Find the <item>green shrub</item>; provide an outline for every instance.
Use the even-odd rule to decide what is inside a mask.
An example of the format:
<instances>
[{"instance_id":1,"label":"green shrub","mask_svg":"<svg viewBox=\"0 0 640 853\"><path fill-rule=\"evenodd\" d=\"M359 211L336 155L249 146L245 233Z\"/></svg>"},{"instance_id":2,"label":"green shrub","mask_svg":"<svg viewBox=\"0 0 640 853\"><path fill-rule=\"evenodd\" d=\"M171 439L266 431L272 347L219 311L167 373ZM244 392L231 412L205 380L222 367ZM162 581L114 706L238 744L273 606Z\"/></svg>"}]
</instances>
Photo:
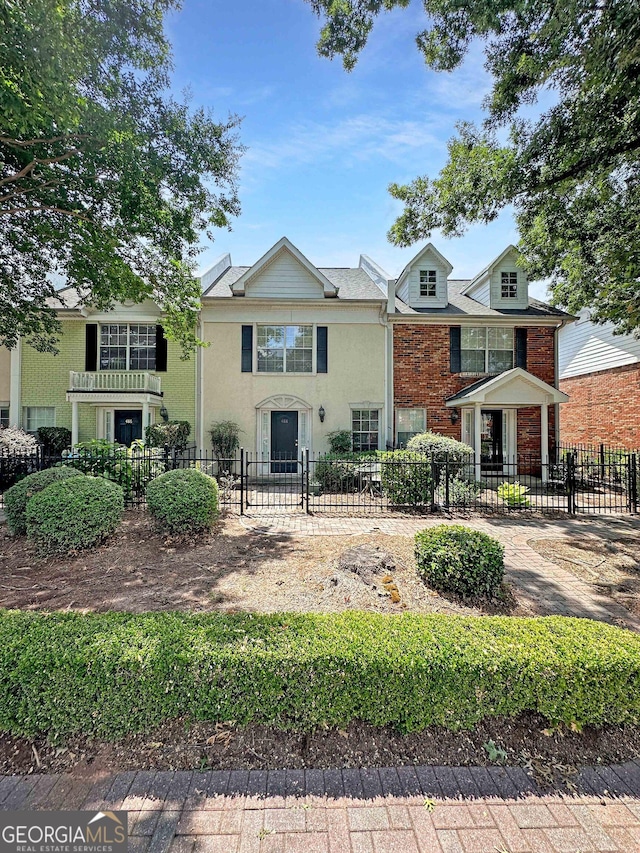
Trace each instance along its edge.
<instances>
[{"instance_id":1,"label":"green shrub","mask_svg":"<svg viewBox=\"0 0 640 853\"><path fill-rule=\"evenodd\" d=\"M71 431L64 427L41 427L37 429L37 437L43 447L45 454L52 455L60 455L65 450L71 446Z\"/></svg>"},{"instance_id":2,"label":"green shrub","mask_svg":"<svg viewBox=\"0 0 640 853\"><path fill-rule=\"evenodd\" d=\"M601 725L640 722L640 634L590 620L565 618L461 617L409 614L394 616L356 612L337 614L94 614L0 611L0 730L24 737L47 736L54 740L77 734L112 738L145 730L177 717L212 722L259 723L285 729L309 730L327 725L343 728L353 719L410 732L437 724L456 731L490 717L514 717L523 712L536 712L553 722Z\"/></svg>"},{"instance_id":3,"label":"green shrub","mask_svg":"<svg viewBox=\"0 0 640 853\"><path fill-rule=\"evenodd\" d=\"M432 467L427 457L420 453L412 452L408 450L398 450L380 453L382 490L392 504L400 506L416 506L431 505L433 488Z\"/></svg>"},{"instance_id":4,"label":"green shrub","mask_svg":"<svg viewBox=\"0 0 640 853\"><path fill-rule=\"evenodd\" d=\"M320 455L312 467L312 472L314 480L320 487L322 491L347 494L355 491L360 487L361 479L359 468L369 460L376 460L376 452L342 453L329 453Z\"/></svg>"},{"instance_id":5,"label":"green shrub","mask_svg":"<svg viewBox=\"0 0 640 853\"><path fill-rule=\"evenodd\" d=\"M437 494L437 499L440 504L444 506L448 495L448 505L456 507L465 507L473 504L485 488L483 482L472 480L467 480L457 475L449 480L449 487L447 492L445 481L440 483Z\"/></svg>"},{"instance_id":6,"label":"green shrub","mask_svg":"<svg viewBox=\"0 0 640 853\"><path fill-rule=\"evenodd\" d=\"M241 431L239 425L232 421L221 421L213 423L210 429L210 434L213 452L216 458L219 462L225 460L233 460L240 444L239 435Z\"/></svg>"},{"instance_id":7,"label":"green shrub","mask_svg":"<svg viewBox=\"0 0 640 853\"><path fill-rule=\"evenodd\" d=\"M509 508L526 508L530 506L530 501L528 497L529 488L517 482L512 483L504 482L498 486L497 491L498 496Z\"/></svg>"},{"instance_id":8,"label":"green shrub","mask_svg":"<svg viewBox=\"0 0 640 853\"><path fill-rule=\"evenodd\" d=\"M450 525L442 524L415 534L415 553L418 572L433 589L456 593L466 596L489 595L500 589L504 573L504 548L499 542L486 534L460 525Z\"/></svg>"},{"instance_id":9,"label":"green shrub","mask_svg":"<svg viewBox=\"0 0 640 853\"><path fill-rule=\"evenodd\" d=\"M186 449L191 430L191 424L187 421L167 421L167 422L152 424L146 427L145 432L145 440L147 446L155 448L162 448L167 447L178 452L182 452Z\"/></svg>"},{"instance_id":10,"label":"green shrub","mask_svg":"<svg viewBox=\"0 0 640 853\"><path fill-rule=\"evenodd\" d=\"M193 468L172 470L151 481L147 487L147 504L150 512L166 532L175 533L196 532L208 528L217 516L218 504L218 488L215 480L200 471Z\"/></svg>"},{"instance_id":11,"label":"green shrub","mask_svg":"<svg viewBox=\"0 0 640 853\"><path fill-rule=\"evenodd\" d=\"M470 446L444 435L432 432L425 432L412 437L407 444L407 450L416 453L422 453L435 462L434 471L436 486L448 471L451 478L466 468L470 470L474 460L474 451Z\"/></svg>"},{"instance_id":12,"label":"green shrub","mask_svg":"<svg viewBox=\"0 0 640 853\"><path fill-rule=\"evenodd\" d=\"M81 472L92 476L103 477L120 485L126 496L130 494L134 478L134 473L127 447L101 439L95 439L75 445L67 458L67 463Z\"/></svg>"},{"instance_id":13,"label":"green shrub","mask_svg":"<svg viewBox=\"0 0 640 853\"><path fill-rule=\"evenodd\" d=\"M116 530L121 520L124 507L123 490L116 484L100 477L76 476L52 484L29 499L26 510L27 536L43 553L66 552L93 546Z\"/></svg>"},{"instance_id":14,"label":"green shrub","mask_svg":"<svg viewBox=\"0 0 640 853\"><path fill-rule=\"evenodd\" d=\"M27 529L26 518L26 510L27 504L31 497L54 483L70 477L80 476L80 472L72 468L59 466L36 472L25 477L7 491L4 496L4 502L8 526L14 533L21 534L25 533Z\"/></svg>"},{"instance_id":15,"label":"green shrub","mask_svg":"<svg viewBox=\"0 0 640 853\"><path fill-rule=\"evenodd\" d=\"M328 433L327 438L329 443L330 453L334 454L349 453L352 451L352 433L346 429L341 430L335 430Z\"/></svg>"}]
</instances>

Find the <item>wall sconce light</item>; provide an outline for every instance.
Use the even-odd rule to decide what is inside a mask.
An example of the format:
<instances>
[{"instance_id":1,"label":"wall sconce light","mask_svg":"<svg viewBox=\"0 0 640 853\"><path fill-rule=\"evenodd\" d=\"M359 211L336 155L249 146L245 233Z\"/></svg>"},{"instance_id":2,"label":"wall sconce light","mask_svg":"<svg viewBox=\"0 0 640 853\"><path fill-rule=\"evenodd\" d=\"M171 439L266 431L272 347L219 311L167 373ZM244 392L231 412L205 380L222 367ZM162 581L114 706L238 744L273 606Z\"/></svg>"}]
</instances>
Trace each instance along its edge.
<instances>
[{"instance_id":1,"label":"wall sconce light","mask_svg":"<svg viewBox=\"0 0 640 853\"><path fill-rule=\"evenodd\" d=\"M163 404L160 409L160 415L162 419L165 423L168 422L169 415L166 406Z\"/></svg>"},{"instance_id":2,"label":"wall sconce light","mask_svg":"<svg viewBox=\"0 0 640 853\"><path fill-rule=\"evenodd\" d=\"M455 425L458 421L460 416L458 411L456 408L452 408L450 418L452 425Z\"/></svg>"},{"instance_id":3,"label":"wall sconce light","mask_svg":"<svg viewBox=\"0 0 640 853\"><path fill-rule=\"evenodd\" d=\"M321 424L322 423L324 422L326 412L325 411L324 407L321 405L319 408L318 413Z\"/></svg>"}]
</instances>

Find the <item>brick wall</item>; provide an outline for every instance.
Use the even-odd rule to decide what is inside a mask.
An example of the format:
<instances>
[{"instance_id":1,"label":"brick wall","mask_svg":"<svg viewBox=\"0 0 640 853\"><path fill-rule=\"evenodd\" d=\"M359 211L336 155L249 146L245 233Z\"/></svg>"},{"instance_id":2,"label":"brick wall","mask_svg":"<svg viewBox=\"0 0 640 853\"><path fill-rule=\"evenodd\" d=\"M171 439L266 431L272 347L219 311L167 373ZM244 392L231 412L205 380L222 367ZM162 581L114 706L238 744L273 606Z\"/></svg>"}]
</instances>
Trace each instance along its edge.
<instances>
[{"instance_id":1,"label":"brick wall","mask_svg":"<svg viewBox=\"0 0 640 853\"><path fill-rule=\"evenodd\" d=\"M414 323L393 323L394 381L394 408L427 408L427 429L461 440L462 430L461 419L455 425L451 423L451 409L446 407L444 400L477 381L477 377L465 377L450 372L449 326ZM527 338L527 370L549 384L554 384L554 329L545 327L529 327ZM518 453L540 453L540 409L536 408L518 410ZM554 408L549 407L550 441L554 441L555 431Z\"/></svg>"},{"instance_id":2,"label":"brick wall","mask_svg":"<svg viewBox=\"0 0 640 853\"><path fill-rule=\"evenodd\" d=\"M635 450L640 449L640 364L634 364L565 379L560 382L560 389L571 397L570 401L560 405L560 435L561 441L592 444L604 443Z\"/></svg>"}]
</instances>

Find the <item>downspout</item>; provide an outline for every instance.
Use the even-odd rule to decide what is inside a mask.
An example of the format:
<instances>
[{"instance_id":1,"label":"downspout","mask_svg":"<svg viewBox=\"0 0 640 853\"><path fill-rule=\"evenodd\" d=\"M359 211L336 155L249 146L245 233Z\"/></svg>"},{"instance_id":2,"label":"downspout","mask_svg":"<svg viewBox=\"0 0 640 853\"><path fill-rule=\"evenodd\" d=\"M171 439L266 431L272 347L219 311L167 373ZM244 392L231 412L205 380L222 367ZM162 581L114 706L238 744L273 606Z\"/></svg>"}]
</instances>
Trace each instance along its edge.
<instances>
[{"instance_id":1,"label":"downspout","mask_svg":"<svg viewBox=\"0 0 640 853\"><path fill-rule=\"evenodd\" d=\"M385 355L386 392L385 399L387 411L387 439L391 444L392 448L395 444L394 425L394 370L393 347L393 323L389 321L389 317L395 313L395 290L396 284L395 280L388 279L387 284L387 297L386 316L387 335Z\"/></svg>"},{"instance_id":2,"label":"downspout","mask_svg":"<svg viewBox=\"0 0 640 853\"><path fill-rule=\"evenodd\" d=\"M196 438L198 454L202 456L204 449L204 433L203 392L202 386L203 376L202 364L203 356L203 346L196 346L196 375L195 379L196 387L196 403L195 407L196 425ZM201 312L197 322L197 336L199 340L203 340L203 326Z\"/></svg>"},{"instance_id":3,"label":"downspout","mask_svg":"<svg viewBox=\"0 0 640 853\"><path fill-rule=\"evenodd\" d=\"M19 337L15 346L10 352L10 388L9 411L9 422L11 426L22 427L21 406L21 375L22 353L22 341Z\"/></svg>"}]
</instances>

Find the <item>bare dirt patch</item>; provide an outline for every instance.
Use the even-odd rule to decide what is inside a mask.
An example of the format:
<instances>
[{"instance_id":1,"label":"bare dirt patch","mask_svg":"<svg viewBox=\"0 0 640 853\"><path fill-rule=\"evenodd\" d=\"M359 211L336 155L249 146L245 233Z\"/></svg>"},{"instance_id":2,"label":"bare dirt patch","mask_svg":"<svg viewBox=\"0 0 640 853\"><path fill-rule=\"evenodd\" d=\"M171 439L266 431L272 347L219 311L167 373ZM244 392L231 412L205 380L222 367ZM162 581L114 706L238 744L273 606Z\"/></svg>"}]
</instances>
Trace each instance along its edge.
<instances>
[{"instance_id":1,"label":"bare dirt patch","mask_svg":"<svg viewBox=\"0 0 640 853\"><path fill-rule=\"evenodd\" d=\"M640 755L640 726L613 726L576 732L564 727L551 730L544 719L533 714L524 714L515 719L492 719L481 722L470 731L455 732L439 727L432 727L422 732L403 734L391 728L354 722L344 730L324 729L313 732L286 732L256 725L240 728L229 725L194 723L179 718L149 732L131 736L115 742L92 741L86 738L71 739L58 748L42 739L30 740L0 735L0 773L72 772L80 775L100 771L114 772L145 769L167 770L258 769L416 765L519 765L529 770L539 784L570 788L581 766L637 759Z\"/></svg>"},{"instance_id":2,"label":"bare dirt patch","mask_svg":"<svg viewBox=\"0 0 640 853\"><path fill-rule=\"evenodd\" d=\"M176 610L199 612L255 611L333 612L351 609L361 609L387 613L413 612L478 615L482 613L518 613L516 602L508 588L499 600L470 603L431 591L416 575L412 537L375 534L344 536L265 535L245 528L235 516L225 518L212 533L187 541L168 538L160 533L146 514L129 510L117 535L96 549L68 557L40 558L24 537L11 537L6 526L0 527L0 606L5 608L92 611L115 610L133 612ZM339 567L340 554L357 545L367 545L391 554L396 562L389 582L386 571L365 584L360 576Z\"/></svg>"},{"instance_id":3,"label":"bare dirt patch","mask_svg":"<svg viewBox=\"0 0 640 853\"><path fill-rule=\"evenodd\" d=\"M621 536L617 530L602 530L598 536L587 535L546 539L528 539L528 544L544 558L560 566L591 585L600 593L608 596L637 616L640 616L640 537L627 535Z\"/></svg>"}]
</instances>

